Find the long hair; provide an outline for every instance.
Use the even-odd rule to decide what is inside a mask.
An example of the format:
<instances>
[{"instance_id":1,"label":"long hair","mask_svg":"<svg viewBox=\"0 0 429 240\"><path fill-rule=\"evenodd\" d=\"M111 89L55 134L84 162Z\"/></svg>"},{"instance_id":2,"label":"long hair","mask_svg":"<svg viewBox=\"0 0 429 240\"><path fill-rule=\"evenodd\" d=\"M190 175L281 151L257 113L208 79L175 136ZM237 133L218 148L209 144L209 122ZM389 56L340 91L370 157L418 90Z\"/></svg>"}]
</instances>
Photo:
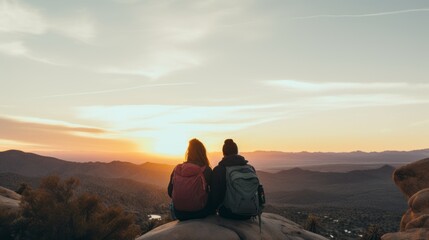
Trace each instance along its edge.
<instances>
[{"instance_id":1,"label":"long hair","mask_svg":"<svg viewBox=\"0 0 429 240\"><path fill-rule=\"evenodd\" d=\"M204 166L209 166L210 168L210 164L207 156L206 149L203 144L198 139L194 138L189 141L189 144L185 156L186 162L192 161L190 162L197 162Z\"/></svg>"}]
</instances>

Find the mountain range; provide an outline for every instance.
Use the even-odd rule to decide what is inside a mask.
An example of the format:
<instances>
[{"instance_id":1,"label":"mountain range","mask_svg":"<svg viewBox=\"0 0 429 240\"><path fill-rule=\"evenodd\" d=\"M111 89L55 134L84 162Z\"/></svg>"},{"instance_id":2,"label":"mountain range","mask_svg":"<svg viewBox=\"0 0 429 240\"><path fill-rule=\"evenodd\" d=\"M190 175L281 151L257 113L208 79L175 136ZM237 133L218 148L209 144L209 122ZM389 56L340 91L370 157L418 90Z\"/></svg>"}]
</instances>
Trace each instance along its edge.
<instances>
[{"instance_id":1,"label":"mountain range","mask_svg":"<svg viewBox=\"0 0 429 240\"><path fill-rule=\"evenodd\" d=\"M406 152L398 152L366 153L360 152L346 153L297 153L290 155L280 152L256 152L246 157L256 168L261 181L264 185L267 196L272 204L355 206L361 207L367 205L388 209L396 209L404 207L405 202L403 197L393 184L391 177L395 164L403 164L429 156L429 149ZM127 162L115 161L107 163L103 162L94 162L78 163L16 150L0 151L0 186L4 181L11 182L13 178L32 178L39 179L44 176L54 174L65 177L76 176L92 183L99 181L107 183L112 179L124 181L132 181L150 186L164 192L174 165L151 163L135 164ZM324 172L311 170L311 164L334 167L342 165L366 166L371 165L377 166L370 169L356 170L344 172ZM282 163L288 166L277 172L262 171L256 166L265 162L272 162ZM302 163L303 167L292 167L293 163ZM261 156L270 156L273 157L262 161ZM290 160L281 160L284 156L289 156ZM360 159L360 162L352 162L353 159ZM323 169L323 167L313 167L317 169Z\"/></svg>"},{"instance_id":2,"label":"mountain range","mask_svg":"<svg viewBox=\"0 0 429 240\"><path fill-rule=\"evenodd\" d=\"M290 152L268 151L259 151L242 153L251 163L255 167L260 170L278 171L290 168L298 167L320 171L348 171L365 166L364 168L377 168L387 164L393 166L398 166L429 157L429 149L420 149L422 150L402 151L393 151L371 152L356 151L352 152Z\"/></svg>"},{"instance_id":3,"label":"mountain range","mask_svg":"<svg viewBox=\"0 0 429 240\"><path fill-rule=\"evenodd\" d=\"M153 163L148 162L139 165L127 162L115 161L109 163L99 162L90 162L82 163L66 161L52 157L42 156L32 153L28 153L16 150L9 150L0 153L0 173L13 173L29 177L38 177L55 174L61 176L66 176L84 175L96 177L113 178L125 178L145 183L156 185L160 187L165 187L169 181L168 177L171 173L174 167L173 165Z\"/></svg>"}]
</instances>

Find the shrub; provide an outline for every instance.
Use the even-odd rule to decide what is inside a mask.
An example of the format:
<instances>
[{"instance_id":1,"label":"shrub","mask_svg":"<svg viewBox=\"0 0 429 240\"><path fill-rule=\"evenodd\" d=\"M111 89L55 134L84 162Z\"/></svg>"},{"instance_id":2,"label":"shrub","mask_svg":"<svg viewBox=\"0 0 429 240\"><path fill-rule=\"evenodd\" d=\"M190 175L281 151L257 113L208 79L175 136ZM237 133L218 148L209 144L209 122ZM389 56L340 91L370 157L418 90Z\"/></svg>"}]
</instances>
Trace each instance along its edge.
<instances>
[{"instance_id":1,"label":"shrub","mask_svg":"<svg viewBox=\"0 0 429 240\"><path fill-rule=\"evenodd\" d=\"M364 240L381 240L381 236L385 233L379 225L370 225L366 231L364 235L361 239Z\"/></svg>"},{"instance_id":2,"label":"shrub","mask_svg":"<svg viewBox=\"0 0 429 240\"><path fill-rule=\"evenodd\" d=\"M14 239L14 236L16 232L16 228L15 224L17 219L19 215L19 213L13 210L7 210L1 209L0 212L0 239L5 240L10 240Z\"/></svg>"},{"instance_id":3,"label":"shrub","mask_svg":"<svg viewBox=\"0 0 429 240\"><path fill-rule=\"evenodd\" d=\"M125 213L122 208L115 206L105 206L98 196L87 194L76 196L75 191L80 182L76 179L72 178L63 181L57 176L50 176L41 181L40 187L34 190L26 190L21 201L22 217L20 221L22 239L62 239L66 240L83 239L87 240L96 239L133 239L140 234L140 229L134 222L134 216L130 214Z\"/></svg>"},{"instance_id":4,"label":"shrub","mask_svg":"<svg viewBox=\"0 0 429 240\"><path fill-rule=\"evenodd\" d=\"M312 214L310 214L307 219L304 228L309 231L316 233L319 233L320 223L320 219L316 216Z\"/></svg>"}]
</instances>

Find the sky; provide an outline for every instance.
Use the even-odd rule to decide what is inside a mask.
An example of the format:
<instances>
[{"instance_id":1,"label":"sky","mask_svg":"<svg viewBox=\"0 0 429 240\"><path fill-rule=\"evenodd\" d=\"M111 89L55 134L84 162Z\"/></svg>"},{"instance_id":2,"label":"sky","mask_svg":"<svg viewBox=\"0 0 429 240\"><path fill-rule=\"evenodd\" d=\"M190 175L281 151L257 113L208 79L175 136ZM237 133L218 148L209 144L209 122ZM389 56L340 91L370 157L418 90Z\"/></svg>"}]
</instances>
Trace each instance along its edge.
<instances>
[{"instance_id":1,"label":"sky","mask_svg":"<svg viewBox=\"0 0 429 240\"><path fill-rule=\"evenodd\" d=\"M73 160L110 160L115 159L139 161L148 156L171 157L183 156L190 138L199 138L210 152L220 152L224 139L232 138L238 143L240 152L260 150L293 152L304 151L326 152L408 150L429 148L429 1L403 0L277 0L198 0L192 1L152 0L56 1L28 0L0 0L0 150L15 149L59 156Z\"/></svg>"}]
</instances>

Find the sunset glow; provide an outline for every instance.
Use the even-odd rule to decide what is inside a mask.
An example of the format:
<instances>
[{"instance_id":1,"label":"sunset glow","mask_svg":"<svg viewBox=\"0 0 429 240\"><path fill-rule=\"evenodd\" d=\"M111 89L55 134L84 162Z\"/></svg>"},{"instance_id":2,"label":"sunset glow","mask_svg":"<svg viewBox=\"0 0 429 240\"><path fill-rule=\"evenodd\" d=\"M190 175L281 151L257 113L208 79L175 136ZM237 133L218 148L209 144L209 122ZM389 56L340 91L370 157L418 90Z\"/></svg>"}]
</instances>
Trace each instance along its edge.
<instances>
[{"instance_id":1,"label":"sunset glow","mask_svg":"<svg viewBox=\"0 0 429 240\"><path fill-rule=\"evenodd\" d=\"M85 1L47 2L16 0L0 0L0 150L15 149L47 153L76 160L81 159L147 161L148 156L183 158L189 139L198 138L205 144L209 152L220 152L224 138L234 138L242 151L271 150L292 152L301 151L365 151L428 149L429 123L429 44L429 33L425 24L429 19L429 4L421 1L384 1L360 3L356 1L262 1L155 1L115 0L103 2L103 7Z\"/></svg>"}]
</instances>

